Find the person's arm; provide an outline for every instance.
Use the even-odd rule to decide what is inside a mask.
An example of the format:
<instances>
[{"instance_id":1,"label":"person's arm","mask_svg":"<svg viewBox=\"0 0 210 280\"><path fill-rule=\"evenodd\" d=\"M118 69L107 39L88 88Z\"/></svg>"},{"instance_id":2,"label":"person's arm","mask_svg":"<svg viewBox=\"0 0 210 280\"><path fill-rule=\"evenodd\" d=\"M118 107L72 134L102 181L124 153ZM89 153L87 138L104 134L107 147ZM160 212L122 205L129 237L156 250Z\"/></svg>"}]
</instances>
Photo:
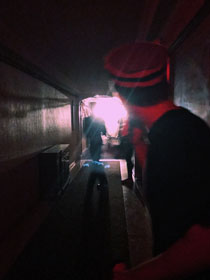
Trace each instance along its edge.
<instances>
[{"instance_id":1,"label":"person's arm","mask_svg":"<svg viewBox=\"0 0 210 280\"><path fill-rule=\"evenodd\" d=\"M180 239L166 251L160 255L130 270L124 271L113 271L113 280L161 280L184 279L184 278L204 270L206 269L210 269L210 228L203 227L199 225L193 225L190 229L185 235L184 237Z\"/></svg>"}]
</instances>

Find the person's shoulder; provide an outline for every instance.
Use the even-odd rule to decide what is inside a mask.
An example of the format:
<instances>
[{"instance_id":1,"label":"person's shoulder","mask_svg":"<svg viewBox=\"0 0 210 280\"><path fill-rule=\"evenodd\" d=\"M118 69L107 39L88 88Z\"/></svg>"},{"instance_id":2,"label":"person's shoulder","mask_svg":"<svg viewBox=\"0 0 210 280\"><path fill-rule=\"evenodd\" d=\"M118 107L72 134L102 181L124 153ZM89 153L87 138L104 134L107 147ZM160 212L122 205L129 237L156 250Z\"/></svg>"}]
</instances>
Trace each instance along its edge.
<instances>
[{"instance_id":1,"label":"person's shoulder","mask_svg":"<svg viewBox=\"0 0 210 280\"><path fill-rule=\"evenodd\" d=\"M197 135L198 131L200 133L205 133L210 136L210 128L206 121L199 116L188 110L184 108L182 108L179 113L179 124L182 124L186 130L191 130L195 132Z\"/></svg>"},{"instance_id":2,"label":"person's shoulder","mask_svg":"<svg viewBox=\"0 0 210 280\"><path fill-rule=\"evenodd\" d=\"M174 127L188 129L192 127L194 130L197 126L197 128L207 129L206 130L210 131L210 129L206 122L197 115L186 109L181 107L180 107L177 109L171 110L162 115L157 121L154 126L163 125L163 126L167 124L169 125L168 129L173 129Z\"/></svg>"},{"instance_id":3,"label":"person's shoulder","mask_svg":"<svg viewBox=\"0 0 210 280\"><path fill-rule=\"evenodd\" d=\"M164 138L175 137L175 135L177 139L180 134L180 138L187 138L185 139L197 137L203 138L205 137L210 140L210 129L206 122L198 116L188 110L184 108L180 108L173 110L169 111L160 117L153 126L150 131L150 137L158 136Z\"/></svg>"}]
</instances>

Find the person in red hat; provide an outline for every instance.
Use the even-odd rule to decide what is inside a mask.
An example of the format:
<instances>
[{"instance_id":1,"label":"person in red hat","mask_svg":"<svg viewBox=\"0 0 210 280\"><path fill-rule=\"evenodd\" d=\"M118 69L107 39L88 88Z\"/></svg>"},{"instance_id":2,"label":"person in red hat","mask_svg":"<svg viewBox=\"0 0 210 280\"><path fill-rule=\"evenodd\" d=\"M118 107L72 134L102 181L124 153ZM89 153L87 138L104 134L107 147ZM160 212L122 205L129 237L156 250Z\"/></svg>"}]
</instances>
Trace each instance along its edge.
<instances>
[{"instance_id":1,"label":"person in red hat","mask_svg":"<svg viewBox=\"0 0 210 280\"><path fill-rule=\"evenodd\" d=\"M169 88L169 62L167 50L161 45L149 42L137 42L121 46L111 51L105 59L105 67L109 72L116 89L130 114L140 121L141 125L133 125L133 140L136 156L144 169L143 184L142 188L151 216L154 241L154 258L134 268L122 271L114 271L114 280L151 279L210 279L210 178L209 174L210 166L210 129L204 121L186 109L175 105L171 100Z\"/></svg>"}]
</instances>

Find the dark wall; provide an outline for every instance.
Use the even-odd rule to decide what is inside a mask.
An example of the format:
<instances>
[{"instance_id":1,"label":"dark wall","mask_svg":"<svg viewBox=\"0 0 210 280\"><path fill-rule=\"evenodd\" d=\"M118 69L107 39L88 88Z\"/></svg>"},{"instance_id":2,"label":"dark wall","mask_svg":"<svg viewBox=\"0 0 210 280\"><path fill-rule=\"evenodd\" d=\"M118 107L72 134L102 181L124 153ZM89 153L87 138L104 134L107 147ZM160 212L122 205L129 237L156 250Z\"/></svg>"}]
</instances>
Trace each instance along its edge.
<instances>
[{"instance_id":1,"label":"dark wall","mask_svg":"<svg viewBox=\"0 0 210 280\"><path fill-rule=\"evenodd\" d=\"M206 120L210 126L210 15L203 22L185 41L181 46L175 53L174 86L174 97L176 104L186 107L205 120Z\"/></svg>"},{"instance_id":2,"label":"dark wall","mask_svg":"<svg viewBox=\"0 0 210 280\"><path fill-rule=\"evenodd\" d=\"M43 149L53 145L62 143L71 144L71 149L74 150L75 135L72 134L72 115L71 110L73 101L76 102L73 98L69 98L54 88L4 63L0 63L0 147L0 220L0 237L3 237L21 218L24 215L38 203L40 197L39 180L38 155Z\"/></svg>"}]
</instances>

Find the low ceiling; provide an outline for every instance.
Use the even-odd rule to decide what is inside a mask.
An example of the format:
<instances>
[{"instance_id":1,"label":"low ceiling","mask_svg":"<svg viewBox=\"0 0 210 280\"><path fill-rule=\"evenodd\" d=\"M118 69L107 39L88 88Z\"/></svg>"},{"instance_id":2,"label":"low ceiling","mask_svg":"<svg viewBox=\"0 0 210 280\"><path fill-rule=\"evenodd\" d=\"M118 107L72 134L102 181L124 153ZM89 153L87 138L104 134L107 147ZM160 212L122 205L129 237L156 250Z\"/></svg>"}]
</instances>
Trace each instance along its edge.
<instances>
[{"instance_id":1,"label":"low ceiling","mask_svg":"<svg viewBox=\"0 0 210 280\"><path fill-rule=\"evenodd\" d=\"M133 0L126 1L79 0L7 0L0 3L0 51L4 50L12 51L9 55L11 61L16 59L15 66L28 64L28 69L33 68L32 72L40 73L35 75L63 88L69 95L73 94L85 97L92 96L96 94L108 94L108 77L103 68L103 59L109 50L123 43L139 40L158 40L163 44L170 48L183 32L207 1L203 0ZM5 59L5 54L1 55L1 60ZM26 67L21 69L27 72Z\"/></svg>"}]
</instances>

